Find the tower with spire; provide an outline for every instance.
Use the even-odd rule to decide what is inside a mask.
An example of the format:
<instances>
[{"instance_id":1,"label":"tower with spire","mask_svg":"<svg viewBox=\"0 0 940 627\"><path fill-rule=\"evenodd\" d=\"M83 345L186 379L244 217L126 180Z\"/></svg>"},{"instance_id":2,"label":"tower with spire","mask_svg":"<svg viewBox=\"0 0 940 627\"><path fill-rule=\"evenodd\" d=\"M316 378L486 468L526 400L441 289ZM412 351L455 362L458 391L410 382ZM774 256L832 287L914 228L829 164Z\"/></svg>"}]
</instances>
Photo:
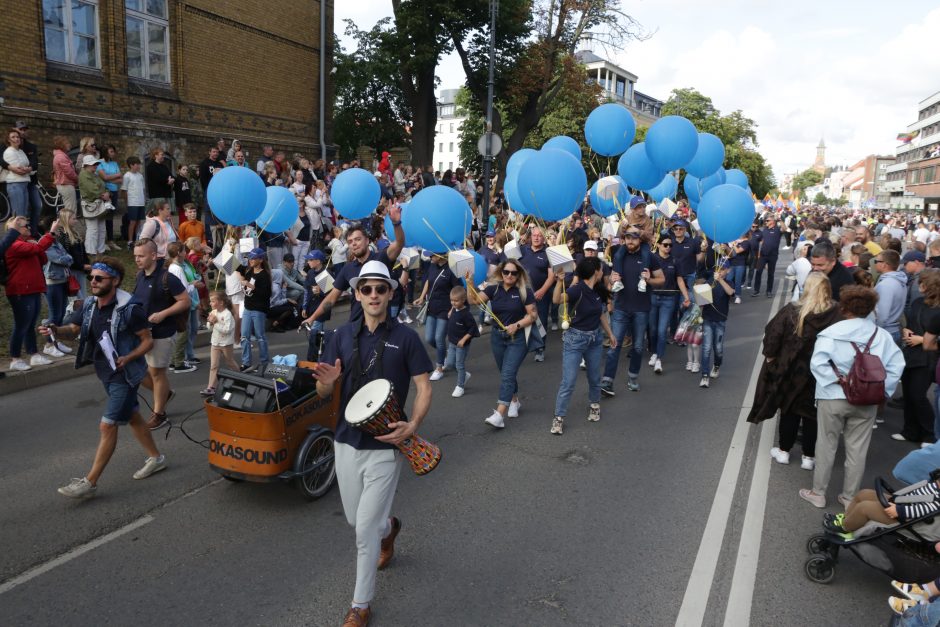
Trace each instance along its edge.
<instances>
[{"instance_id":1,"label":"tower with spire","mask_svg":"<svg viewBox=\"0 0 940 627\"><path fill-rule=\"evenodd\" d=\"M826 148L823 137L821 138L816 150L816 158L814 163L812 169L820 174L824 175L826 170L825 159L825 152Z\"/></svg>"}]
</instances>

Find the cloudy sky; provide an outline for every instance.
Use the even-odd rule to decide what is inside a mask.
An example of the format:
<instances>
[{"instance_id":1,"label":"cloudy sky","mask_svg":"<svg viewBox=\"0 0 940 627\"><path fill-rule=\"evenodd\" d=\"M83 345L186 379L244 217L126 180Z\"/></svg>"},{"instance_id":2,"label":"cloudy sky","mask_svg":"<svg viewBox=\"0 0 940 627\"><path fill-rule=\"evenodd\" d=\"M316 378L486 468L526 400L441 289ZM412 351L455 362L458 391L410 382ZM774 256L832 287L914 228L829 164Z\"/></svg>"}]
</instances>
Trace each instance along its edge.
<instances>
[{"instance_id":1,"label":"cloudy sky","mask_svg":"<svg viewBox=\"0 0 940 627\"><path fill-rule=\"evenodd\" d=\"M654 35L645 42L631 42L622 52L610 51L619 65L639 76L638 90L665 101L673 88L693 87L710 97L723 113L738 109L757 122L760 150L771 163L777 176L811 166L820 137L825 137L828 165L849 165L871 153L894 154L895 137L917 118L917 103L940 90L940 5L934 0L830 2L823 0L707 0L625 0L622 5ZM391 0L361 0L336 2L336 31L343 32L342 18L352 18L362 28L370 28L379 18L391 15ZM460 86L465 79L458 59L451 55L437 67L443 88Z\"/></svg>"}]
</instances>

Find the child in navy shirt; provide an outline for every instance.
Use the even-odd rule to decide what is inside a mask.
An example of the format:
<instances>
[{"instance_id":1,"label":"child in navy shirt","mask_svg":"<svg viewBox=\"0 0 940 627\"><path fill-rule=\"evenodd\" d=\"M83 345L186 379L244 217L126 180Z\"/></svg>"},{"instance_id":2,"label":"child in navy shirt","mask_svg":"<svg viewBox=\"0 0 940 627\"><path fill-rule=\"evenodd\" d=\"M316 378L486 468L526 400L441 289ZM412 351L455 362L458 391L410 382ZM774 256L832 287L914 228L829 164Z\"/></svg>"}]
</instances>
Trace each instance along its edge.
<instances>
[{"instance_id":1,"label":"child in navy shirt","mask_svg":"<svg viewBox=\"0 0 940 627\"><path fill-rule=\"evenodd\" d=\"M457 373L457 383L452 394L453 397L460 397L464 395L464 388L471 375L465 371L465 363L469 350L470 341L474 337L479 337L480 331L467 304L466 288L457 285L450 291L450 302L452 307L448 314L446 330L448 343L444 369L456 367Z\"/></svg>"},{"instance_id":2,"label":"child in navy shirt","mask_svg":"<svg viewBox=\"0 0 940 627\"><path fill-rule=\"evenodd\" d=\"M702 389L709 387L710 378L718 378L723 358L723 342L731 299L735 295L735 290L726 280L730 270L730 265L724 263L718 270L715 276L716 282L712 290L712 303L702 306L703 332L704 338L703 342L701 371L702 377L699 385ZM715 360L710 364L713 354Z\"/></svg>"}]
</instances>

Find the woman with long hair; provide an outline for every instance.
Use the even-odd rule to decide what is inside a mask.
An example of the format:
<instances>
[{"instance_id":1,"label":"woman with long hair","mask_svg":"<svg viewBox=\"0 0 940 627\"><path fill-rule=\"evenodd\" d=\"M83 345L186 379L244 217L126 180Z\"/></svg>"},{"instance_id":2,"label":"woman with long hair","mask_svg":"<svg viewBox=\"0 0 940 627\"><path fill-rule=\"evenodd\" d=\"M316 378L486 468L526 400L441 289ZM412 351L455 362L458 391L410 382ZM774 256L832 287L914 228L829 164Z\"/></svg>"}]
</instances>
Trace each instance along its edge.
<instances>
[{"instance_id":1,"label":"woman with long hair","mask_svg":"<svg viewBox=\"0 0 940 627\"><path fill-rule=\"evenodd\" d=\"M491 334L491 348L501 378L497 408L484 422L496 428L504 428L506 416L513 418L518 417L521 406L518 394L518 371L528 351L527 345L528 335L524 329L534 326L537 316L534 295L527 287L528 277L522 265L513 259L506 259L497 268L498 283L494 285L480 285L480 291L469 289L469 299L472 304L487 305L499 328L494 328ZM532 333L539 332L533 328Z\"/></svg>"},{"instance_id":2,"label":"woman with long hair","mask_svg":"<svg viewBox=\"0 0 940 627\"><path fill-rule=\"evenodd\" d=\"M236 271L240 277L245 293L245 299L243 305L241 331L242 370L250 368L252 357L251 344L250 340L253 335L258 341L260 362L262 366L268 364L268 345L265 333L265 324L272 294L272 279L264 248L254 248L248 255L247 264L238 267Z\"/></svg>"},{"instance_id":3,"label":"woman with long hair","mask_svg":"<svg viewBox=\"0 0 940 627\"><path fill-rule=\"evenodd\" d=\"M588 394L589 410L587 420L596 422L600 420L601 378L601 358L605 333L611 345L616 346L617 342L605 314L609 294L604 286L602 265L598 257L583 257L578 263L570 286L566 291L563 272L557 279L553 292L553 303L560 306L565 300L568 311L569 325L563 334L562 379L556 398L555 413L550 432L559 435L563 434L563 424L575 385L580 363L584 362L589 386Z\"/></svg>"},{"instance_id":4,"label":"woman with long hair","mask_svg":"<svg viewBox=\"0 0 940 627\"><path fill-rule=\"evenodd\" d=\"M673 240L671 236L662 237L656 244L656 258L665 277L665 283L660 287L653 289L648 326L650 337L650 348L652 352L649 364L657 375L662 373L662 361L666 348L668 329L674 313L680 305L680 295L682 307L689 307L691 302L684 279L677 271L676 261L671 255Z\"/></svg>"},{"instance_id":5,"label":"woman with long hair","mask_svg":"<svg viewBox=\"0 0 940 627\"><path fill-rule=\"evenodd\" d=\"M440 380L443 376L447 347L446 330L450 308L450 293L453 288L460 285L460 279L453 273L448 265L446 253L442 254L432 254L431 263L428 268L423 289L420 295L413 303L413 307L420 308L426 299L428 304L425 326L425 340L427 344L436 350L436 367L429 377L431 381Z\"/></svg>"},{"instance_id":6,"label":"woman with long hair","mask_svg":"<svg viewBox=\"0 0 940 627\"><path fill-rule=\"evenodd\" d=\"M64 209L77 213L78 205L76 190L78 183L78 175L74 165L68 156L68 152L72 147L67 137L61 135L53 136L53 178L57 191L62 199Z\"/></svg>"},{"instance_id":7,"label":"woman with long hair","mask_svg":"<svg viewBox=\"0 0 940 627\"><path fill-rule=\"evenodd\" d=\"M139 239L149 238L156 244L158 258L162 259L166 257L168 244L178 240L178 236L171 222L171 206L168 199L161 198L151 205L147 219L141 228Z\"/></svg>"},{"instance_id":8,"label":"woman with long hair","mask_svg":"<svg viewBox=\"0 0 940 627\"><path fill-rule=\"evenodd\" d=\"M84 247L84 239L80 232L81 223L78 218L75 210L63 209L58 212L59 224L58 233L55 234L57 239L73 260L69 270L76 279L79 287L76 297L81 301L85 300L86 275L90 269L90 261Z\"/></svg>"},{"instance_id":9,"label":"woman with long hair","mask_svg":"<svg viewBox=\"0 0 940 627\"><path fill-rule=\"evenodd\" d=\"M927 391L933 382L937 358L937 352L924 350L924 336L926 329L937 327L937 320L940 315L940 270L931 268L922 271L919 276L919 288L920 296L916 297L905 312L906 324L901 332L905 367L901 378L904 418L902 431L891 436L894 440L918 443L932 443L936 441L934 430L935 418L932 405L927 398Z\"/></svg>"},{"instance_id":10,"label":"woman with long hair","mask_svg":"<svg viewBox=\"0 0 940 627\"><path fill-rule=\"evenodd\" d=\"M81 171L83 159L87 155L93 156L97 159L99 156L95 138L91 136L85 136L80 139L79 144L79 152L76 158L75 165L75 169L78 173Z\"/></svg>"},{"instance_id":11,"label":"woman with long hair","mask_svg":"<svg viewBox=\"0 0 940 627\"><path fill-rule=\"evenodd\" d=\"M764 361L760 374L755 395L755 402L747 420L756 423L771 418L780 410L779 433L779 444L771 449L770 454L777 463L788 464L791 450L796 440L798 431L802 423L802 469L813 470L815 466L815 448L817 429L815 399L816 382L809 370L817 333L842 319L839 310L832 298L831 286L825 273L811 272L805 280L801 298L784 306L766 326L763 344Z\"/></svg>"},{"instance_id":12,"label":"woman with long hair","mask_svg":"<svg viewBox=\"0 0 940 627\"><path fill-rule=\"evenodd\" d=\"M6 166L0 170L0 182L5 182L9 206L14 216L20 216L34 219L39 216L30 216L27 187L30 180L30 167L28 158L23 149L23 137L17 129L10 129L5 139L5 147L2 154ZM30 224L31 229L38 229L38 224Z\"/></svg>"}]
</instances>

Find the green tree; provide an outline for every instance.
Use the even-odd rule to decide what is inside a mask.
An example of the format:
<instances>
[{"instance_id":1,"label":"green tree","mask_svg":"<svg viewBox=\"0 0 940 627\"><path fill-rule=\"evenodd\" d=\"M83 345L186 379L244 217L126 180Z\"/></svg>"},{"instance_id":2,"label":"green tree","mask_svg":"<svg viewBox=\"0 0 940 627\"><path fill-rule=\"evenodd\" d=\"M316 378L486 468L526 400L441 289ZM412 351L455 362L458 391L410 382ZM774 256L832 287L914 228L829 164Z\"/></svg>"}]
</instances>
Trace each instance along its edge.
<instances>
[{"instance_id":1,"label":"green tree","mask_svg":"<svg viewBox=\"0 0 940 627\"><path fill-rule=\"evenodd\" d=\"M810 168L801 172L794 177L791 186L792 190L802 195L803 191L807 188L819 184L823 179L822 174Z\"/></svg>"},{"instance_id":2,"label":"green tree","mask_svg":"<svg viewBox=\"0 0 940 627\"><path fill-rule=\"evenodd\" d=\"M817 192L813 200L814 204L827 204L828 200L826 196L821 192Z\"/></svg>"},{"instance_id":3,"label":"green tree","mask_svg":"<svg viewBox=\"0 0 940 627\"><path fill-rule=\"evenodd\" d=\"M366 145L377 149L409 145L410 139L405 129L411 118L411 111L397 80L397 64L384 51L389 19L379 21L371 31L360 31L351 20L346 20L345 34L356 42L356 49L347 53L337 42L335 53L335 84L336 101L334 117L334 134L341 158L352 158L359 146Z\"/></svg>"},{"instance_id":4,"label":"green tree","mask_svg":"<svg viewBox=\"0 0 940 627\"><path fill-rule=\"evenodd\" d=\"M715 107L711 99L693 88L673 89L669 98L662 108L662 115L679 115L687 118L693 123L698 131L711 133L720 138L726 149L724 167L729 169L736 168L741 170L747 175L752 191L758 198L762 198L772 189L776 187L772 170L758 150L757 125L753 120L745 116L739 109L725 116Z\"/></svg>"}]
</instances>

